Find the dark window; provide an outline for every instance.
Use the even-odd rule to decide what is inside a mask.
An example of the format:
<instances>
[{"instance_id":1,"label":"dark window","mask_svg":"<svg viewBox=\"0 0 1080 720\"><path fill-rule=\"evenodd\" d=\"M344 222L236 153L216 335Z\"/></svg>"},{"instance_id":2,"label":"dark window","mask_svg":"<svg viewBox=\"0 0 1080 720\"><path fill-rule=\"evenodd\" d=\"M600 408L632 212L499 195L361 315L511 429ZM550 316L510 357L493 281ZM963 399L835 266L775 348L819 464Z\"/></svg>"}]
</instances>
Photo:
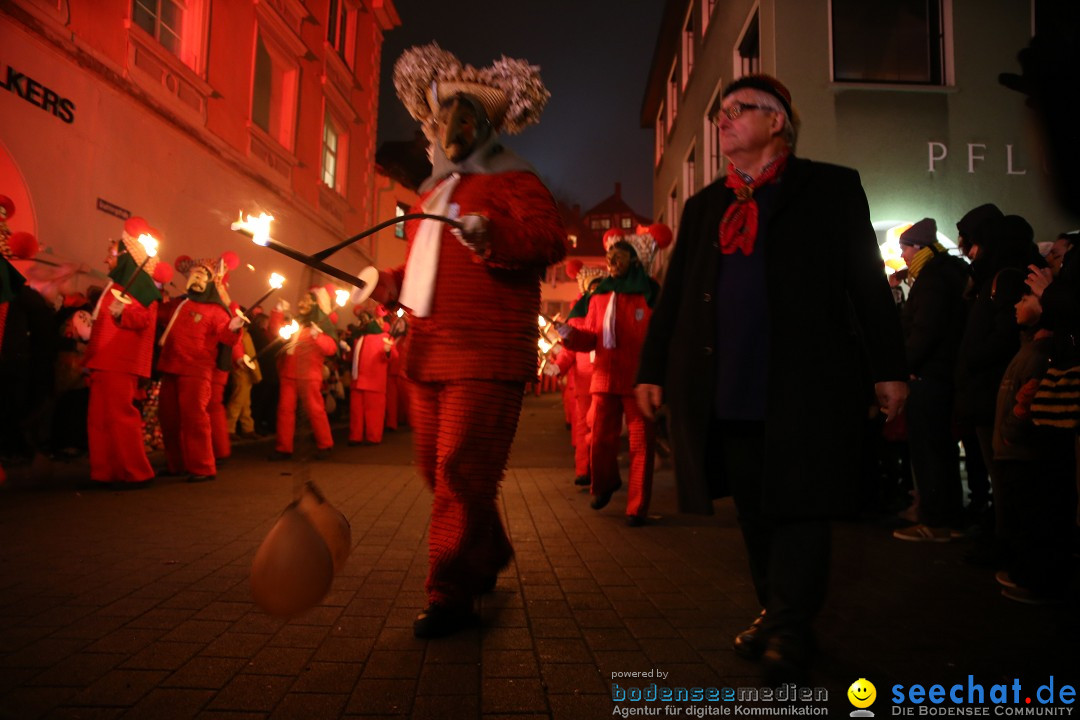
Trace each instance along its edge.
<instances>
[{"instance_id":1,"label":"dark window","mask_svg":"<svg viewBox=\"0 0 1080 720\"><path fill-rule=\"evenodd\" d=\"M181 48L181 37L184 7L182 3L171 0L133 0L132 21L156 39L168 50L172 53L179 56Z\"/></svg>"},{"instance_id":2,"label":"dark window","mask_svg":"<svg viewBox=\"0 0 1080 720\"><path fill-rule=\"evenodd\" d=\"M941 0L832 0L832 17L834 80L838 82L861 82L940 85L945 83L943 66L944 44Z\"/></svg>"},{"instance_id":3,"label":"dark window","mask_svg":"<svg viewBox=\"0 0 1080 720\"><path fill-rule=\"evenodd\" d=\"M756 10L738 46L742 76L760 73L760 47L759 14Z\"/></svg>"},{"instance_id":4,"label":"dark window","mask_svg":"<svg viewBox=\"0 0 1080 720\"><path fill-rule=\"evenodd\" d=\"M272 133L270 112L274 70L272 60L263 42L261 35L258 35L256 44L255 71L254 75L252 109L252 121L266 132Z\"/></svg>"}]
</instances>

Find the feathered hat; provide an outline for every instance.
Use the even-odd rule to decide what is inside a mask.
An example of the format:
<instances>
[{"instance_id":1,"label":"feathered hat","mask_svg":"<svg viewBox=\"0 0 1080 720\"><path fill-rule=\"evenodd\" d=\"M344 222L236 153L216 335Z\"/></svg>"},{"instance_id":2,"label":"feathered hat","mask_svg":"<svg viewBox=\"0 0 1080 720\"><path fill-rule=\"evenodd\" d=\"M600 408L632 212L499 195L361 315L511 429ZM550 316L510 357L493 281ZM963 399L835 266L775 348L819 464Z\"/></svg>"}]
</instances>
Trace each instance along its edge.
<instances>
[{"instance_id":1,"label":"feathered hat","mask_svg":"<svg viewBox=\"0 0 1080 720\"><path fill-rule=\"evenodd\" d=\"M195 267L202 267L209 273L212 283L216 288L223 305L228 308L231 303L227 288L227 277L229 272L239 266L239 257L234 251L226 251L219 259L207 258L194 259L189 256L180 256L176 258L175 265L176 270L188 277Z\"/></svg>"},{"instance_id":2,"label":"feathered hat","mask_svg":"<svg viewBox=\"0 0 1080 720\"><path fill-rule=\"evenodd\" d=\"M515 134L537 121L550 96L539 75L539 68L524 60L502 57L489 67L480 68L462 64L458 58L435 43L410 48L401 55L394 67L394 85L398 96L412 117L424 124L429 124L442 102L460 93L476 98L484 108L496 132Z\"/></svg>"},{"instance_id":3,"label":"feathered hat","mask_svg":"<svg viewBox=\"0 0 1080 720\"><path fill-rule=\"evenodd\" d=\"M609 250L616 242L623 241L630 245L633 249L639 261L644 268L650 268L656 251L667 247L672 242L672 232L666 225L659 223L648 226L638 226L635 233L623 235L613 230L609 230L603 237L605 251Z\"/></svg>"}]
</instances>

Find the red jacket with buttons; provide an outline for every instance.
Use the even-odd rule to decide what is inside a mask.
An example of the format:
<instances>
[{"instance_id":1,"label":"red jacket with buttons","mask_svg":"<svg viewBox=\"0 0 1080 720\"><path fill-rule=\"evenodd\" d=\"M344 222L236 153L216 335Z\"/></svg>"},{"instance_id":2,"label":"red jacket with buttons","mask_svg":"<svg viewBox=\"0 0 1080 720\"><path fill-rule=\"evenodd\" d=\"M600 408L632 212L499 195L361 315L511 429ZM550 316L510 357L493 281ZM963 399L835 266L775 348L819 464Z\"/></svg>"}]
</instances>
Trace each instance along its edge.
<instances>
[{"instance_id":1,"label":"red jacket with buttons","mask_svg":"<svg viewBox=\"0 0 1080 720\"><path fill-rule=\"evenodd\" d=\"M157 323L169 331L163 338L158 365L159 372L185 376L198 376L210 381L218 358L218 343L232 347L239 341L239 333L227 329L231 319L227 310L219 304L198 302L184 298L171 301L162 306Z\"/></svg>"},{"instance_id":2,"label":"red jacket with buttons","mask_svg":"<svg viewBox=\"0 0 1080 720\"><path fill-rule=\"evenodd\" d=\"M589 389L591 393L632 394L641 352L652 311L647 305L644 294L607 293L593 295L590 300L588 312L582 323L571 323L572 330L563 342L566 347L588 356L588 352L595 350L595 357ZM615 301L615 348L603 348L604 316L613 297Z\"/></svg>"},{"instance_id":3,"label":"red jacket with buttons","mask_svg":"<svg viewBox=\"0 0 1080 720\"><path fill-rule=\"evenodd\" d=\"M482 257L465 245L444 225L430 316L410 318L410 345L406 360L406 374L412 381L435 382L465 379L482 379L530 382L537 376L537 318L540 302L540 278L546 267L565 258L565 231L553 198L541 181L530 172L463 175L450 200L459 206L461 215L478 214L488 218L489 251ZM396 288L402 287L405 265L385 272ZM408 221L406 225L410 254L420 221Z\"/></svg>"},{"instance_id":4,"label":"red jacket with buttons","mask_svg":"<svg viewBox=\"0 0 1080 720\"><path fill-rule=\"evenodd\" d=\"M153 302L148 308L134 300L125 306L118 322L108 308L114 299L111 282L101 296L84 359L85 367L92 370L102 370L127 373L146 378L150 377L155 333L155 324L158 314L158 302Z\"/></svg>"},{"instance_id":5,"label":"red jacket with buttons","mask_svg":"<svg viewBox=\"0 0 1080 720\"><path fill-rule=\"evenodd\" d=\"M279 377L283 379L313 380L321 382L323 378L323 369L326 357L334 355L338 348L333 338L323 332L312 334L310 325L304 325L285 345L278 353L277 358ZM275 309L270 315L269 330L271 335L276 337L284 322L284 313Z\"/></svg>"}]
</instances>

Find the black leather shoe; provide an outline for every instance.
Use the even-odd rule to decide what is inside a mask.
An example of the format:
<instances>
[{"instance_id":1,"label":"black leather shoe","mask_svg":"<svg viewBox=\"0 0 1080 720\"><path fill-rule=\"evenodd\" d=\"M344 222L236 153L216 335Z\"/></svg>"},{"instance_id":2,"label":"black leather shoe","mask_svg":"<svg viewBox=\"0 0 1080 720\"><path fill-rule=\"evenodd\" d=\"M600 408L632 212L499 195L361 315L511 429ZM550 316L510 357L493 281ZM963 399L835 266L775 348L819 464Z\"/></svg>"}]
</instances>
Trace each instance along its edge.
<instances>
[{"instance_id":1,"label":"black leather shoe","mask_svg":"<svg viewBox=\"0 0 1080 720\"><path fill-rule=\"evenodd\" d=\"M767 611L763 610L749 627L735 636L733 646L735 654L746 659L755 660L761 657L765 649L767 638L763 626Z\"/></svg>"},{"instance_id":2,"label":"black leather shoe","mask_svg":"<svg viewBox=\"0 0 1080 720\"><path fill-rule=\"evenodd\" d=\"M768 638L762 658L764 680L767 687L777 687L789 683L800 685L807 685L809 678L809 671L814 648L812 638L786 635L775 635Z\"/></svg>"},{"instance_id":3,"label":"black leather shoe","mask_svg":"<svg viewBox=\"0 0 1080 720\"><path fill-rule=\"evenodd\" d=\"M590 504L590 507L595 510L599 510L606 506L610 501L614 493L620 489L622 485L621 479L612 490L595 496Z\"/></svg>"},{"instance_id":4,"label":"black leather shoe","mask_svg":"<svg viewBox=\"0 0 1080 720\"><path fill-rule=\"evenodd\" d=\"M182 471L174 471L167 468L162 468L155 473L155 478L166 478L181 477L186 474Z\"/></svg>"},{"instance_id":5,"label":"black leather shoe","mask_svg":"<svg viewBox=\"0 0 1080 720\"><path fill-rule=\"evenodd\" d=\"M132 491L144 489L151 487L153 483L153 478L143 481L127 482L129 481L114 481L109 484L109 488L114 491Z\"/></svg>"},{"instance_id":6,"label":"black leather shoe","mask_svg":"<svg viewBox=\"0 0 1080 720\"><path fill-rule=\"evenodd\" d=\"M470 610L436 604L432 604L421 613L414 622L414 637L424 639L439 638L448 636L473 625L476 618Z\"/></svg>"},{"instance_id":7,"label":"black leather shoe","mask_svg":"<svg viewBox=\"0 0 1080 720\"><path fill-rule=\"evenodd\" d=\"M629 527L640 527L646 525L646 520L645 516L637 515L627 515L626 522Z\"/></svg>"},{"instance_id":8,"label":"black leather shoe","mask_svg":"<svg viewBox=\"0 0 1080 720\"><path fill-rule=\"evenodd\" d=\"M216 479L216 475L190 475L186 480L187 483L199 483L212 481Z\"/></svg>"},{"instance_id":9,"label":"black leather shoe","mask_svg":"<svg viewBox=\"0 0 1080 720\"><path fill-rule=\"evenodd\" d=\"M590 483L590 479L588 475L579 475L574 480L574 486L588 486Z\"/></svg>"}]
</instances>

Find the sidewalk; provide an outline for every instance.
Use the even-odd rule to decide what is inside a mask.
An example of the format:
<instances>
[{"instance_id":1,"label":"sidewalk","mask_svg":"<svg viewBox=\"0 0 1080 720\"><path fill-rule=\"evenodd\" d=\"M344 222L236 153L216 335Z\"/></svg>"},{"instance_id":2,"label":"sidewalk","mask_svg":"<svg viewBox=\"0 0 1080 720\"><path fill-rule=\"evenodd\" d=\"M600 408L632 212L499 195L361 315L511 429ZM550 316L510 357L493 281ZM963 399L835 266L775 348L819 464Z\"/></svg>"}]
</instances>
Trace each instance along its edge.
<instances>
[{"instance_id":1,"label":"sidewalk","mask_svg":"<svg viewBox=\"0 0 1080 720\"><path fill-rule=\"evenodd\" d=\"M267 443L240 446L214 483L165 482L143 492L76 492L66 481L48 489L0 489L0 718L330 718L342 716L410 716L418 718L604 718L612 716L611 673L662 670L670 687L759 686L757 667L733 655L730 639L758 613L730 503L714 518L677 515L671 471L658 473L650 526L629 529L623 521L624 490L600 513L573 484L572 458L556 395L527 399L502 499L517 558L482 604L483 627L440 641L414 640L411 623L423 605L429 494L413 473L409 432L390 433L379 447L337 447L330 462L267 463ZM1076 685L1077 608L1024 608L1001 598L991 572L963 565L964 544L932 545L894 541L882 526L847 524L835 529L836 560L829 604L819 626L821 654L812 685L828 688L833 716L848 716L847 688L856 678L869 678L878 688L877 716L886 716L892 683L946 683L973 675L987 685L1017 676L1032 690L1049 678ZM247 576L254 551L298 485L311 478L352 522L354 550L323 604L288 623L265 616L251 602Z\"/></svg>"}]
</instances>

